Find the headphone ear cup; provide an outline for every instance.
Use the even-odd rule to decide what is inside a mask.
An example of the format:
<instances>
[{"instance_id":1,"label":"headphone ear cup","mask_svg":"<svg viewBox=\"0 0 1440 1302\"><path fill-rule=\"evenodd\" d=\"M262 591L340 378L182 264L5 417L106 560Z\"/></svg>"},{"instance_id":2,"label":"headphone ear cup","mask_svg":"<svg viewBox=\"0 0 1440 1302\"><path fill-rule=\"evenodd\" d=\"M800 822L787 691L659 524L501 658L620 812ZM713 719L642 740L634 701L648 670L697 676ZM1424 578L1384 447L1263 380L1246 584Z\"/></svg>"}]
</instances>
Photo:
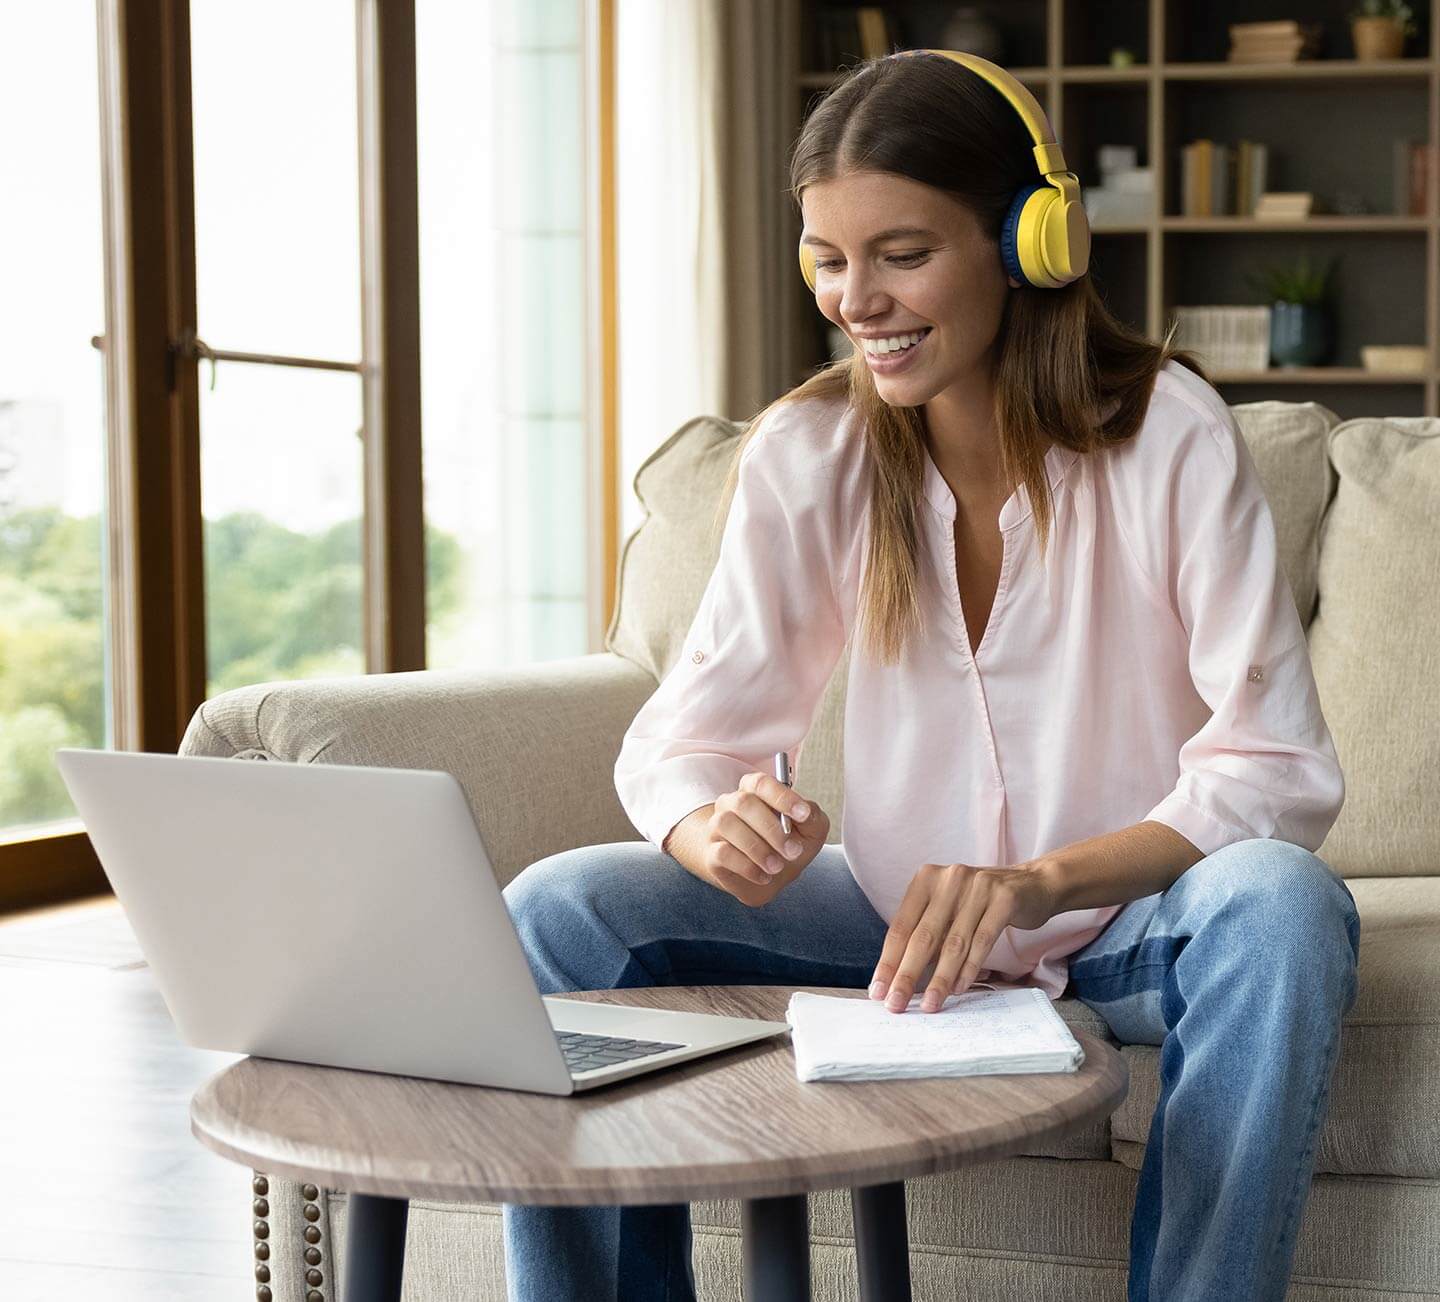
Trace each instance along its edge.
<instances>
[{"instance_id":1,"label":"headphone ear cup","mask_svg":"<svg viewBox=\"0 0 1440 1302\"><path fill-rule=\"evenodd\" d=\"M1027 186L1016 193L1002 223L1000 242L1002 261L1006 271L1023 285L1034 285L1031 277L1026 274L1018 249L1017 233L1019 228L1021 214L1029 197L1045 187L1044 183Z\"/></svg>"},{"instance_id":2,"label":"headphone ear cup","mask_svg":"<svg viewBox=\"0 0 1440 1302\"><path fill-rule=\"evenodd\" d=\"M1002 233L1002 254L1008 248L1009 265L1018 265L1022 270L1014 274L1025 283L1042 288L1062 288L1087 273L1090 239L1088 219L1082 204L1068 200L1063 190L1046 183L1041 183L1021 192L1011 206Z\"/></svg>"},{"instance_id":3,"label":"headphone ear cup","mask_svg":"<svg viewBox=\"0 0 1440 1302\"><path fill-rule=\"evenodd\" d=\"M812 293L815 292L816 286L815 260L813 251L808 245L799 244L799 262L802 274L806 284Z\"/></svg>"},{"instance_id":4,"label":"headphone ear cup","mask_svg":"<svg viewBox=\"0 0 1440 1302\"><path fill-rule=\"evenodd\" d=\"M1057 191L1058 198L1044 210L1040 247L1046 251L1050 263L1061 268L1051 273L1064 278L1066 284L1087 274L1090 249L1090 231L1087 213L1081 203L1068 200Z\"/></svg>"}]
</instances>

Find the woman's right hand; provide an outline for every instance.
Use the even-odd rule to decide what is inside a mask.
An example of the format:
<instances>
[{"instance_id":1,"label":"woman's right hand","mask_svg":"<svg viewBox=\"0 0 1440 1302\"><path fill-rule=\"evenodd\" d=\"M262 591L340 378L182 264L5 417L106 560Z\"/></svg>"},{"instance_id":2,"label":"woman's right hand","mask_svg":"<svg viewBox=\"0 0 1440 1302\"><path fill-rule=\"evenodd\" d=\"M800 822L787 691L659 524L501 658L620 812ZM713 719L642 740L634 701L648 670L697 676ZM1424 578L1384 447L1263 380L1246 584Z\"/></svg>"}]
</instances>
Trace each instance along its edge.
<instances>
[{"instance_id":1,"label":"woman's right hand","mask_svg":"<svg viewBox=\"0 0 1440 1302\"><path fill-rule=\"evenodd\" d=\"M813 799L806 798L768 774L754 770L741 778L737 790L718 797L698 831L702 866L715 884L754 908L765 905L802 872L823 846L830 831L830 819ZM788 838L781 828L779 813L788 814L793 829ZM795 854L788 853L787 841L795 847ZM806 809L802 818L797 808Z\"/></svg>"}]
</instances>

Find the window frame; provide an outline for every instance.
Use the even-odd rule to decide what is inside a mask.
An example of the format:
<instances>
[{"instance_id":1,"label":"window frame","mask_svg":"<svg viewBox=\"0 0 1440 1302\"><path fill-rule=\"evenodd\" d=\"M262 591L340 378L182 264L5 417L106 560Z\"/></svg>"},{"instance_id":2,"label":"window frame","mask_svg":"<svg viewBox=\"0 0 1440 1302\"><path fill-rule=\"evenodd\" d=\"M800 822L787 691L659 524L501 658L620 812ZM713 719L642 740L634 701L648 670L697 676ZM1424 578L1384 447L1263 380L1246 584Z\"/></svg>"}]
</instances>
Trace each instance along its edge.
<instances>
[{"instance_id":1,"label":"window frame","mask_svg":"<svg viewBox=\"0 0 1440 1302\"><path fill-rule=\"evenodd\" d=\"M113 743L117 749L175 753L205 694L207 672L200 459L189 0L96 0L105 264L105 335L99 340L106 371L107 569ZM425 668L426 605L420 392L415 0L356 0L356 83L359 144L362 332L364 624L367 674ZM112 892L81 821L73 819L0 835L0 915Z\"/></svg>"},{"instance_id":2,"label":"window frame","mask_svg":"<svg viewBox=\"0 0 1440 1302\"><path fill-rule=\"evenodd\" d=\"M105 334L99 341L106 369L107 574L110 603L110 696L116 749L175 753L206 692L206 652L195 268L189 0L96 0L105 266ZM362 322L361 382L364 417L364 634L368 674L425 669L426 621L420 390L415 0L356 0ZM591 489L601 574L591 571L591 651L601 651L616 597L619 519L614 128L614 0L585 0L589 312L595 344L586 379L591 446L599 442ZM82 823L74 819L0 835L0 915L113 893Z\"/></svg>"}]
</instances>

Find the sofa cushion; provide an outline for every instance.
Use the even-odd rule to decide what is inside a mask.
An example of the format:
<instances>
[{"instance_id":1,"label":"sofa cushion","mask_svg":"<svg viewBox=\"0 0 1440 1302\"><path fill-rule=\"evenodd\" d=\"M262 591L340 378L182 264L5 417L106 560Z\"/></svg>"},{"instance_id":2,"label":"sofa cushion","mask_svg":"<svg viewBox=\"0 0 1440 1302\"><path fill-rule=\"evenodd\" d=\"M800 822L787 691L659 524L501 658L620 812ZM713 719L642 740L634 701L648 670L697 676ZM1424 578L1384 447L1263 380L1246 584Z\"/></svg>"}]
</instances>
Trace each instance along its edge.
<instances>
[{"instance_id":1,"label":"sofa cushion","mask_svg":"<svg viewBox=\"0 0 1440 1302\"><path fill-rule=\"evenodd\" d=\"M621 552L615 606L605 640L606 649L627 658L649 671L659 682L677 658L719 554L722 527L714 523L724 481L744 425L717 417L699 416L685 423L640 464L632 484L646 515L627 539Z\"/></svg>"},{"instance_id":2,"label":"sofa cushion","mask_svg":"<svg viewBox=\"0 0 1440 1302\"><path fill-rule=\"evenodd\" d=\"M1336 413L1318 403L1269 400L1231 405L1231 410L1254 461L1275 522L1280 563L1290 583L1302 624L1308 624L1314 612L1317 588L1318 528L1334 489L1334 473L1327 455L1327 434L1339 422Z\"/></svg>"},{"instance_id":3,"label":"sofa cushion","mask_svg":"<svg viewBox=\"0 0 1440 1302\"><path fill-rule=\"evenodd\" d=\"M1344 1020L1327 1112L1318 1138L1317 1173L1440 1178L1440 1128L1435 1121L1435 1082L1440 1076L1440 984L1433 978L1440 969L1440 877L1377 877L1347 880L1361 919L1357 996ZM1120 1048L1130 1070L1130 1089L1111 1121L1114 1157L1139 1170L1159 1092L1159 1046L1131 1045Z\"/></svg>"},{"instance_id":4,"label":"sofa cushion","mask_svg":"<svg viewBox=\"0 0 1440 1302\"><path fill-rule=\"evenodd\" d=\"M1308 636L1321 703L1346 777L1346 800L1320 853L1342 875L1440 874L1440 803L1434 798L1440 766L1440 534L1435 525L1440 497L1440 420L1429 418L1363 418L1337 424L1329 436L1330 457L1338 473L1338 488L1321 530L1318 608Z\"/></svg>"},{"instance_id":5,"label":"sofa cushion","mask_svg":"<svg viewBox=\"0 0 1440 1302\"><path fill-rule=\"evenodd\" d=\"M626 540L620 559L617 598L605 641L605 648L644 668L659 681L674 664L716 561L723 529L715 514L743 424L704 415L684 424L642 462L635 474L634 489L645 511L644 519ZM830 843L839 843L843 787L843 717L850 651L848 645L833 671L809 733L794 754L793 782L831 818Z\"/></svg>"}]
</instances>

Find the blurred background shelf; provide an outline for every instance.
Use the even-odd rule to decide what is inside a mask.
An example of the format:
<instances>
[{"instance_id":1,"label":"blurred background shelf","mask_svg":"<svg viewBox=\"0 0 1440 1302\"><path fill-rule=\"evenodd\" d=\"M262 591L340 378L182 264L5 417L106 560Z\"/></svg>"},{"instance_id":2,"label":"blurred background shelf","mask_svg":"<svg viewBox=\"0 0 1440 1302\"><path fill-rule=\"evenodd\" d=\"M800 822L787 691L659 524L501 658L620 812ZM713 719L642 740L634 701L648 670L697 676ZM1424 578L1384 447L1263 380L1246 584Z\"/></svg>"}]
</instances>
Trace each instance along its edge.
<instances>
[{"instance_id":1,"label":"blurred background shelf","mask_svg":"<svg viewBox=\"0 0 1440 1302\"><path fill-rule=\"evenodd\" d=\"M1344 215L1318 214L1308 218L1293 220L1266 219L1244 216L1195 217L1167 216L1158 220L1162 230L1181 232L1190 231L1211 233L1248 232L1297 233L1344 231L1371 233L1426 231L1434 224L1433 219L1423 216L1365 215L1350 216Z\"/></svg>"},{"instance_id":2,"label":"blurred background shelf","mask_svg":"<svg viewBox=\"0 0 1440 1302\"><path fill-rule=\"evenodd\" d=\"M1250 371L1212 368L1209 372L1212 379L1221 382L1291 384L1425 384L1437 378L1434 370L1411 372L1391 372L1369 371L1362 367L1331 366L1286 368L1274 367L1261 371Z\"/></svg>"},{"instance_id":3,"label":"blurred background shelf","mask_svg":"<svg viewBox=\"0 0 1440 1302\"><path fill-rule=\"evenodd\" d=\"M1312 386L1326 386L1323 400L1339 414L1440 415L1440 370L1377 373L1360 366L1360 347L1377 344L1423 345L1440 358L1440 183L1430 175L1424 215L1394 213L1393 142L1440 140L1440 49L1429 0L1412 1L1418 33L1407 40L1405 58L1363 62L1355 59L1349 23L1352 0L1305 0L1259 15L1247 0L994 0L974 7L1000 29L1007 53L998 61L1029 87L1046 112L1084 191L1099 185L1098 152L1101 145L1129 145L1154 177L1155 211L1147 220L1094 221L1090 276L1114 314L1152 338L1161 339L1179 306L1257 304L1253 278L1304 253L1322 262L1335 258L1333 365L1258 371L1214 370L1212 377L1229 403L1273 396L1301 401ZM1269 147L1267 191L1310 191L1320 212L1301 220L1181 215L1181 147L1199 138L1262 141ZM1318 57L1287 64L1228 63L1229 26L1258 19L1291 18L1322 27ZM860 56L858 50L823 67L816 32L829 0L789 0L797 25L796 128ZM899 36L892 48L941 48L955 5L934 0L892 0L882 6ZM796 309L805 320L796 380L828 359L827 323L799 284ZM798 241L801 224L787 195L787 238ZM1110 52L1120 46L1131 52L1130 66L1110 66Z\"/></svg>"},{"instance_id":4,"label":"blurred background shelf","mask_svg":"<svg viewBox=\"0 0 1440 1302\"><path fill-rule=\"evenodd\" d=\"M1117 69L1106 64L1051 68L1039 66L1006 69L1026 84L1044 84L1053 80L1063 83L1128 83L1161 80L1208 80L1285 81L1345 79L1388 80L1398 77L1419 79L1431 75L1439 65L1433 60L1417 58L1368 61L1331 58L1299 61L1293 65L1237 64L1226 62L1179 62L1160 65L1136 64ZM825 88L842 78L843 72L807 71L800 74L802 86ZM1078 5L1084 0L1070 0Z\"/></svg>"}]
</instances>

